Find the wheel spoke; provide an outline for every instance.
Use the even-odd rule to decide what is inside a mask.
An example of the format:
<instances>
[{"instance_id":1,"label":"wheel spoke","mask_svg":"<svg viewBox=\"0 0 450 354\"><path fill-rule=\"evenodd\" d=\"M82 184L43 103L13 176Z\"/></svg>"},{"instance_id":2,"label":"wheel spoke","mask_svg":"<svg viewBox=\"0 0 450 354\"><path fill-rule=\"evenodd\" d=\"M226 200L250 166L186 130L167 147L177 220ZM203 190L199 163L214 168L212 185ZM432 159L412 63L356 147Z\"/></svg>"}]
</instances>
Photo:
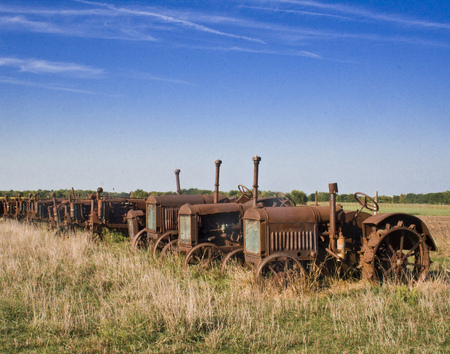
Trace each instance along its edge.
<instances>
[{"instance_id":1,"label":"wheel spoke","mask_svg":"<svg viewBox=\"0 0 450 354\"><path fill-rule=\"evenodd\" d=\"M394 267L391 267L389 268L385 271L383 273L383 277L384 277L388 274L394 270Z\"/></svg>"},{"instance_id":2,"label":"wheel spoke","mask_svg":"<svg viewBox=\"0 0 450 354\"><path fill-rule=\"evenodd\" d=\"M402 234L400 242L400 248L399 250L402 254L403 252L404 241L404 237L405 237L403 233Z\"/></svg>"},{"instance_id":3,"label":"wheel spoke","mask_svg":"<svg viewBox=\"0 0 450 354\"><path fill-rule=\"evenodd\" d=\"M273 265L268 265L269 270L270 269L274 276L278 275L277 274L277 273L273 267L271 266Z\"/></svg>"},{"instance_id":4,"label":"wheel spoke","mask_svg":"<svg viewBox=\"0 0 450 354\"><path fill-rule=\"evenodd\" d=\"M419 245L420 245L420 240L417 244L416 242L416 245L412 248L411 249L406 255L406 257L409 257L410 256L412 252L414 252Z\"/></svg>"},{"instance_id":5,"label":"wheel spoke","mask_svg":"<svg viewBox=\"0 0 450 354\"><path fill-rule=\"evenodd\" d=\"M387 238L386 237L385 242L387 245L389 249L392 253L394 256L396 252L393 246L392 246L389 238Z\"/></svg>"}]
</instances>

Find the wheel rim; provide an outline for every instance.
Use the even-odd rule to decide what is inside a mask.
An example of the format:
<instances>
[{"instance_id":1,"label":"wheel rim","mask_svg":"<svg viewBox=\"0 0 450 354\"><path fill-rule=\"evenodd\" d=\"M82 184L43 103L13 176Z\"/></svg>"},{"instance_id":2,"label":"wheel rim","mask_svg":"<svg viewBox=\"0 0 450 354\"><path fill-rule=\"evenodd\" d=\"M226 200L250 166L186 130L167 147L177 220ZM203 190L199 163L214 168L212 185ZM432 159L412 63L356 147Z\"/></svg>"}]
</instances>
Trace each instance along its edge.
<instances>
[{"instance_id":1,"label":"wheel rim","mask_svg":"<svg viewBox=\"0 0 450 354\"><path fill-rule=\"evenodd\" d=\"M149 245L148 239L147 238L146 229L144 229L137 233L133 238L131 242L131 248L134 252L135 251L139 249L148 249Z\"/></svg>"},{"instance_id":2,"label":"wheel rim","mask_svg":"<svg viewBox=\"0 0 450 354\"><path fill-rule=\"evenodd\" d=\"M214 263L220 260L223 256L223 251L219 248L213 244L200 244L191 249L188 253L184 262L184 268L186 268L190 265L195 265L201 268L210 269Z\"/></svg>"},{"instance_id":3,"label":"wheel rim","mask_svg":"<svg viewBox=\"0 0 450 354\"><path fill-rule=\"evenodd\" d=\"M398 282L421 281L425 279L428 273L430 264L428 248L422 237L414 231L404 227L400 227L392 230L382 237L374 249L374 255L372 265L376 279L381 282L382 281L390 280Z\"/></svg>"},{"instance_id":4,"label":"wheel rim","mask_svg":"<svg viewBox=\"0 0 450 354\"><path fill-rule=\"evenodd\" d=\"M169 233L165 233L158 238L153 247L153 250L152 255L154 260L158 260L158 255L170 241L179 239L178 238L178 234Z\"/></svg>"},{"instance_id":5,"label":"wheel rim","mask_svg":"<svg viewBox=\"0 0 450 354\"><path fill-rule=\"evenodd\" d=\"M283 254L276 254L268 257L259 265L256 271L256 282L261 284L265 281L277 286L287 286L290 282L297 275L304 277L306 274L305 270L301 263L296 259L289 255Z\"/></svg>"},{"instance_id":6,"label":"wheel rim","mask_svg":"<svg viewBox=\"0 0 450 354\"><path fill-rule=\"evenodd\" d=\"M225 275L229 267L233 262L243 267L245 264L244 248L239 248L227 254L227 255L224 259L221 265L221 275Z\"/></svg>"},{"instance_id":7,"label":"wheel rim","mask_svg":"<svg viewBox=\"0 0 450 354\"><path fill-rule=\"evenodd\" d=\"M167 243L162 250L160 254L160 258L161 260L167 257L171 254L174 254L179 252L178 242L178 238Z\"/></svg>"}]
</instances>

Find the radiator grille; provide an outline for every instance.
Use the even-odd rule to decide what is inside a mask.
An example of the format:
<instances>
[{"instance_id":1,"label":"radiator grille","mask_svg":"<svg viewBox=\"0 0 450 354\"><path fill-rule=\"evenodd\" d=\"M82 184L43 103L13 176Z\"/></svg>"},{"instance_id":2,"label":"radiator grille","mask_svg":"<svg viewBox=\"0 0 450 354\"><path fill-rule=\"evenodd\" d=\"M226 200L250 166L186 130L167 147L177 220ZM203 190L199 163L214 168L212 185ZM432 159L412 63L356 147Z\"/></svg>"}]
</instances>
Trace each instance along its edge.
<instances>
[{"instance_id":1,"label":"radiator grille","mask_svg":"<svg viewBox=\"0 0 450 354\"><path fill-rule=\"evenodd\" d=\"M271 232L270 237L270 247L271 251L275 252L282 251L291 251L312 250L317 251L317 239L314 231L288 231L284 232Z\"/></svg>"},{"instance_id":2,"label":"radiator grille","mask_svg":"<svg viewBox=\"0 0 450 354\"><path fill-rule=\"evenodd\" d=\"M178 226L178 208L165 208L164 213L164 224L165 230L163 231L173 230L177 230Z\"/></svg>"}]
</instances>

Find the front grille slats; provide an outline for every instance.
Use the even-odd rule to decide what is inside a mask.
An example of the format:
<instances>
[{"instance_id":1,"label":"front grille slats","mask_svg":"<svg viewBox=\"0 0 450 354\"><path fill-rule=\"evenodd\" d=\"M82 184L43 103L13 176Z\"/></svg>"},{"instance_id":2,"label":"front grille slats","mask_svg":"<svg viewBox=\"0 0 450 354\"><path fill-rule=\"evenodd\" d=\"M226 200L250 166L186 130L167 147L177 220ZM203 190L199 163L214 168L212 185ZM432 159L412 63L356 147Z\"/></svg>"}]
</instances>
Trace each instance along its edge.
<instances>
[{"instance_id":1,"label":"front grille slats","mask_svg":"<svg viewBox=\"0 0 450 354\"><path fill-rule=\"evenodd\" d=\"M165 231L170 230L177 230L178 228L178 212L179 208L165 208L164 213L164 223Z\"/></svg>"},{"instance_id":2,"label":"front grille slats","mask_svg":"<svg viewBox=\"0 0 450 354\"><path fill-rule=\"evenodd\" d=\"M316 251L317 247L316 237L314 231L291 231L281 232L275 231L270 234L269 246L272 252L285 251L293 251L312 250Z\"/></svg>"}]
</instances>

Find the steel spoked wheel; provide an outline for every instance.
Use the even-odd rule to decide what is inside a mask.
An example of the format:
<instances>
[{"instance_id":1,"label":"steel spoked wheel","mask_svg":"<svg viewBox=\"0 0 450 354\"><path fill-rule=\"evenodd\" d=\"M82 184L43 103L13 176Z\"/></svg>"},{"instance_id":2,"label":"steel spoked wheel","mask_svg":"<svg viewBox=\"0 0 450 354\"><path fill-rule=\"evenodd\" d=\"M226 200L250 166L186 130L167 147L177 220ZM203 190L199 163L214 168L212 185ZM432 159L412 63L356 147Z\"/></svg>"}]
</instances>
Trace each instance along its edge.
<instances>
[{"instance_id":1,"label":"steel spoked wheel","mask_svg":"<svg viewBox=\"0 0 450 354\"><path fill-rule=\"evenodd\" d=\"M261 264L256 268L255 279L257 283L261 284L266 281L277 286L286 286L298 276L305 278L306 272L302 264L296 259L289 255L281 253L282 254L274 254L264 259Z\"/></svg>"},{"instance_id":2,"label":"steel spoked wheel","mask_svg":"<svg viewBox=\"0 0 450 354\"><path fill-rule=\"evenodd\" d=\"M161 260L166 258L167 257L172 254L179 253L178 240L179 239L175 239L166 244L162 250L160 254L160 258Z\"/></svg>"},{"instance_id":3,"label":"steel spoked wheel","mask_svg":"<svg viewBox=\"0 0 450 354\"><path fill-rule=\"evenodd\" d=\"M153 259L157 260L160 253L168 243L174 240L178 240L178 233L169 232L162 235L157 239L153 247L152 253Z\"/></svg>"},{"instance_id":4,"label":"steel spoked wheel","mask_svg":"<svg viewBox=\"0 0 450 354\"><path fill-rule=\"evenodd\" d=\"M148 249L149 245L149 243L147 237L147 231L148 230L144 229L140 231L131 239L130 245L132 251L135 251L139 249L144 249L144 250Z\"/></svg>"},{"instance_id":5,"label":"steel spoked wheel","mask_svg":"<svg viewBox=\"0 0 450 354\"><path fill-rule=\"evenodd\" d=\"M423 237L413 230L406 227L398 227L393 229L383 236L374 248L374 256L372 262L375 277L378 282L390 280L398 282L422 281L427 277L430 265L429 250L427 245Z\"/></svg>"},{"instance_id":6,"label":"steel spoked wheel","mask_svg":"<svg viewBox=\"0 0 450 354\"><path fill-rule=\"evenodd\" d=\"M227 254L227 255L222 262L221 267L221 273L223 277L226 273L228 269L233 263L240 266L244 267L246 265L245 260L244 249L245 248L241 247Z\"/></svg>"},{"instance_id":7,"label":"steel spoked wheel","mask_svg":"<svg viewBox=\"0 0 450 354\"><path fill-rule=\"evenodd\" d=\"M206 243L197 245L190 250L187 254L184 262L184 266L185 270L189 265L196 265L201 268L210 269L215 263L220 261L224 254L222 250L215 245L211 243Z\"/></svg>"}]
</instances>

